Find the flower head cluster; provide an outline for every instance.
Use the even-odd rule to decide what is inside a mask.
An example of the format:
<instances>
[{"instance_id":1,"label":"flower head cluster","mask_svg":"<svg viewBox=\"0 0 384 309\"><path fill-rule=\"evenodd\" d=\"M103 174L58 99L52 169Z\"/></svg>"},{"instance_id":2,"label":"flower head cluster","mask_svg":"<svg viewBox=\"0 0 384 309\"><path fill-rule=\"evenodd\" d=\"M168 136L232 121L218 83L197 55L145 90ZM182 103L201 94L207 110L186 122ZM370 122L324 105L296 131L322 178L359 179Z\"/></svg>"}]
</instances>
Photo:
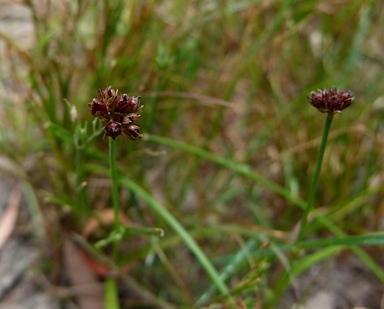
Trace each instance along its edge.
<instances>
[{"instance_id":1,"label":"flower head cluster","mask_svg":"<svg viewBox=\"0 0 384 309\"><path fill-rule=\"evenodd\" d=\"M336 113L340 113L344 109L351 105L354 98L350 92L351 91L343 91L339 90L335 87L323 90L319 90L315 92L311 92L308 98L309 102L321 112L324 113L328 113L328 115L332 116Z\"/></svg>"},{"instance_id":2,"label":"flower head cluster","mask_svg":"<svg viewBox=\"0 0 384 309\"><path fill-rule=\"evenodd\" d=\"M142 138L143 135L139 133L139 127L133 124L135 120L141 117L139 113L143 106L140 105L140 97L130 96L126 94L118 95L118 91L109 86L104 90L98 89L98 98L94 98L88 105L93 116L97 117L106 123L106 126L104 127L105 135L111 137L114 141L118 135L123 135L132 140L136 140L136 138Z\"/></svg>"}]
</instances>

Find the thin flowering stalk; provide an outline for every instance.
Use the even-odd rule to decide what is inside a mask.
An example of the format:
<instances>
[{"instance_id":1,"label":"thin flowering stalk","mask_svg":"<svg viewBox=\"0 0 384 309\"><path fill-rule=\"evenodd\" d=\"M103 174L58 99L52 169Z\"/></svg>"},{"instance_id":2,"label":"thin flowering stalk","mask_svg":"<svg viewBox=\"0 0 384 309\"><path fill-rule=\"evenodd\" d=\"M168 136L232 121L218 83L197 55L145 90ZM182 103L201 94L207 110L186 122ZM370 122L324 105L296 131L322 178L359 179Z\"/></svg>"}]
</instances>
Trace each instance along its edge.
<instances>
[{"instance_id":1,"label":"thin flowering stalk","mask_svg":"<svg viewBox=\"0 0 384 309\"><path fill-rule=\"evenodd\" d=\"M320 174L327 141L333 116L351 105L354 99L352 95L349 91L340 91L334 87L324 90L319 90L316 92L312 92L308 98L309 102L321 112L323 113L327 113L321 142L315 172L310 189L308 200L302 217L299 231L296 238L296 242L301 239L306 228L308 216L312 209Z\"/></svg>"},{"instance_id":2,"label":"thin flowering stalk","mask_svg":"<svg viewBox=\"0 0 384 309\"><path fill-rule=\"evenodd\" d=\"M118 309L120 308L119 303L118 296L116 292L118 288L116 280L113 279L115 278L107 278L105 284L106 295L105 296L105 308L110 309Z\"/></svg>"},{"instance_id":3,"label":"thin flowering stalk","mask_svg":"<svg viewBox=\"0 0 384 309\"><path fill-rule=\"evenodd\" d=\"M116 165L116 142L113 138L109 138L109 156L110 174L112 183L111 186L111 191L112 203L114 215L113 225L114 229L113 232L118 238L120 233L119 231L120 227L119 215L120 209L119 202L118 183L119 183ZM117 262L119 252L120 250L120 246L119 241L115 241L113 248L113 259Z\"/></svg>"},{"instance_id":4,"label":"thin flowering stalk","mask_svg":"<svg viewBox=\"0 0 384 309\"><path fill-rule=\"evenodd\" d=\"M302 235L305 230L309 213L312 209L317 187L322 165L324 155L328 136L333 118L333 115L327 114L323 133L318 156L314 177L311 185L308 199L301 222L300 229L296 241L300 239Z\"/></svg>"},{"instance_id":5,"label":"thin flowering stalk","mask_svg":"<svg viewBox=\"0 0 384 309\"><path fill-rule=\"evenodd\" d=\"M109 86L104 90L98 89L98 97L93 99L88 105L93 116L97 117L106 124L104 128L105 136L110 137L109 142L109 156L110 174L112 183L111 190L112 203L114 215L114 228L111 235L114 235L113 258L116 263L120 249L120 237L119 207L118 177L116 165L116 139L120 134L134 141L138 138L142 138L143 135L139 133L139 127L133 124L136 120L140 118L140 112L143 106L140 105L140 97L129 96L126 94L118 95L118 91ZM118 288L115 278L108 278L106 282L106 288L107 292L106 299L106 307L112 309L119 309L118 296Z\"/></svg>"},{"instance_id":6,"label":"thin flowering stalk","mask_svg":"<svg viewBox=\"0 0 384 309\"><path fill-rule=\"evenodd\" d=\"M119 224L119 204L118 183L118 179L116 165L116 141L111 138L109 140L109 154L110 174L112 182L111 192L112 198L112 202L114 213L114 230L117 231L120 225Z\"/></svg>"},{"instance_id":7,"label":"thin flowering stalk","mask_svg":"<svg viewBox=\"0 0 384 309\"><path fill-rule=\"evenodd\" d=\"M98 89L98 97L93 99L88 105L93 116L97 117L106 124L104 128L105 136L110 137L109 142L109 156L110 172L112 183L112 202L114 213L114 232L118 233L119 225L119 212L118 189L118 179L116 165L116 139L119 135L123 135L129 139L134 140L138 138L142 138L143 135L139 133L139 126L132 124L142 116L139 113L143 107L140 104L140 97L130 96L126 94L118 95L118 91L109 86L104 90Z\"/></svg>"}]
</instances>

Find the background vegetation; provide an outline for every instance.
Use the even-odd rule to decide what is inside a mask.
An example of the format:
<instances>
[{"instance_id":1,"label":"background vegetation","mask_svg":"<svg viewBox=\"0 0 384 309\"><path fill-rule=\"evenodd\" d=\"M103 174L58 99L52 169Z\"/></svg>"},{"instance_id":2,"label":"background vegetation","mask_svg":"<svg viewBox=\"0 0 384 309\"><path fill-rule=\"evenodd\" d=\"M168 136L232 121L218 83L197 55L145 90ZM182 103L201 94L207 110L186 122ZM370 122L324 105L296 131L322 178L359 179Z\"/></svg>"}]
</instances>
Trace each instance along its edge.
<instances>
[{"instance_id":1,"label":"background vegetation","mask_svg":"<svg viewBox=\"0 0 384 309\"><path fill-rule=\"evenodd\" d=\"M5 45L0 64L8 74L1 76L2 88L0 114L0 149L4 167L23 180L25 194L34 220L42 220L44 226L36 225L34 231L42 230L51 249L45 254L55 256L45 270L53 284L63 284L63 278L51 275L60 268L61 235L68 232L80 234L91 218L99 218L103 210L111 208L108 169L108 143L101 132L101 123L94 121L87 105L97 94L97 89L111 86L128 95L140 95L144 108L139 123L144 139L135 143L121 137L117 138L117 164L120 177L120 206L129 221L146 228L158 227L164 230L165 237L136 235L121 240L121 265L130 265L129 282L122 280L120 288L125 307L134 307L124 295L124 287L135 285L145 295L150 292L152 306L186 308L212 302L254 308L274 308L291 279L315 263L336 256L342 251L357 255L380 280L384 281L379 265L382 251L379 247L363 248L358 245L380 243L382 238L346 238L345 235L363 235L383 229L383 135L382 131L383 101L383 3L379 1L336 0L326 1L270 1L256 0L234 1L79 0L75 1L26 1L22 3L30 9L34 33L34 48L26 49L1 31L1 38ZM308 104L306 97L310 91L335 86L352 91L356 98L353 105L334 118L314 206L317 210L303 240L294 251L289 250L294 232L300 220L313 175L325 117ZM101 226L88 240L91 244L108 234L109 226ZM209 261L221 277L217 282L204 261ZM198 256L189 237L195 241L207 259ZM227 287L234 299L222 297ZM320 239L332 239L329 243L316 241Z\"/></svg>"}]
</instances>

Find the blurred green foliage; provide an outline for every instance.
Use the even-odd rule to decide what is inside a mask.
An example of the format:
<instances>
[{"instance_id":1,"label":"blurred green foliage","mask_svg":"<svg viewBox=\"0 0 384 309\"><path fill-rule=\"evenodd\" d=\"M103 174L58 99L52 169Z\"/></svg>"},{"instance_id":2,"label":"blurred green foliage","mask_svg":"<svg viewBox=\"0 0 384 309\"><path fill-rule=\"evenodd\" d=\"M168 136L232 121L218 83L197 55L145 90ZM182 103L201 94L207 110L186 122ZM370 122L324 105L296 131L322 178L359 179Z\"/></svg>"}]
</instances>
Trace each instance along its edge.
<instances>
[{"instance_id":1,"label":"blurred green foliage","mask_svg":"<svg viewBox=\"0 0 384 309\"><path fill-rule=\"evenodd\" d=\"M144 108L140 121L141 132L148 135L136 144L121 137L117 139L117 162L119 175L136 185L123 185L120 198L123 212L132 221L144 227L159 227L165 231L164 239L132 236L121 244L126 256L121 263L137 263L129 275L167 304L188 308L198 300L225 302L215 291L208 276L186 248L185 238L170 228L168 219L152 209L164 207L196 241L223 277L239 304L253 308L273 307L281 295L272 293L277 285L283 291L289 282L284 279L279 265L289 269L285 255L291 234L302 215L301 206L308 195L325 118L306 101L308 93L319 88L335 86L352 91L356 99L351 107L334 118L314 206L319 210L306 235L307 240L380 231L383 227L383 158L382 136L384 64L382 52L384 4L378 1L278 1L246 0L242 1L92 0L38 2L25 0L24 5L29 9L34 32L34 46L26 49L14 38L0 31L4 46L1 57L3 72L1 77L0 133L0 154L10 168L33 188L42 213L56 212L58 216L46 216L49 223L59 223L50 239L53 246L65 229L80 233L87 221L111 205L108 172L107 141L103 138L101 122L93 122L87 105L97 94L97 89L111 85L122 93L140 95ZM318 258L304 260L304 252L299 252L294 276L320 260L335 256L340 250L319 249ZM377 248L361 259L374 270L381 251ZM161 206L147 207L150 199L158 200ZM344 242L347 246L364 244L358 241ZM138 194L134 189L137 185L147 193ZM101 228L97 237L102 238L105 233Z\"/></svg>"}]
</instances>

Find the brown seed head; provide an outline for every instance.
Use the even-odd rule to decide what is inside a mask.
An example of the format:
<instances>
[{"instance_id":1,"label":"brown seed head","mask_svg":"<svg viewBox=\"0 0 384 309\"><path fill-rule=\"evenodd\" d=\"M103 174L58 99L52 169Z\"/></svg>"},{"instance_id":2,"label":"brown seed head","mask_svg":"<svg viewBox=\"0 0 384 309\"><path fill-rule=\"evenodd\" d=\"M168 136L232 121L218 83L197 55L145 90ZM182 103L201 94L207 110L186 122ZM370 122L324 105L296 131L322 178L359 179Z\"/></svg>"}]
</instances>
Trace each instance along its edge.
<instances>
[{"instance_id":1,"label":"brown seed head","mask_svg":"<svg viewBox=\"0 0 384 309\"><path fill-rule=\"evenodd\" d=\"M343 91L339 90L335 87L323 90L319 90L315 92L311 92L308 98L309 102L321 112L323 113L327 113L331 116L337 113L339 113L344 109L351 105L354 98L350 91Z\"/></svg>"},{"instance_id":2,"label":"brown seed head","mask_svg":"<svg viewBox=\"0 0 384 309\"><path fill-rule=\"evenodd\" d=\"M143 106L140 105L140 97L130 96L126 94L118 95L118 91L109 86L104 90L98 89L98 98L94 98L88 105L93 116L97 117L106 123L104 130L106 135L114 139L114 141L118 135L123 135L132 140L135 140L142 137L143 135L139 133L139 127L132 123L142 116L139 113Z\"/></svg>"}]
</instances>

